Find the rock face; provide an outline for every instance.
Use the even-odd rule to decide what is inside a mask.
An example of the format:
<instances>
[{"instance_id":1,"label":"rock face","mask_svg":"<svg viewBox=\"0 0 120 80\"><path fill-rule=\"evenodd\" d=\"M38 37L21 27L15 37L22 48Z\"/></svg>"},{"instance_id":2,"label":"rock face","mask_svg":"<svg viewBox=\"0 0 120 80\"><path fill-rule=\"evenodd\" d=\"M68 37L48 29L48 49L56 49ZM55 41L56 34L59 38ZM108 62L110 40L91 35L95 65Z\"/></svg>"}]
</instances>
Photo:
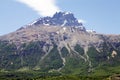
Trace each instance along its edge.
<instances>
[{"instance_id":1,"label":"rock face","mask_svg":"<svg viewBox=\"0 0 120 80\"><path fill-rule=\"evenodd\" d=\"M82 23L79 23L72 13L60 12L52 16L54 17L47 17L41 18L26 26L21 28L14 32L0 37L0 69L3 70L16 70L21 71L25 69L30 70L39 70L44 72L49 71L57 71L68 74L84 74L92 72L97 73L98 69L102 69L106 72L104 68L109 68L111 69L120 66L120 35L112 35L98 34L94 32L88 32L85 28ZM109 73L116 72L111 70L111 72Z\"/></svg>"},{"instance_id":2,"label":"rock face","mask_svg":"<svg viewBox=\"0 0 120 80\"><path fill-rule=\"evenodd\" d=\"M57 12L52 16L54 17L47 17L41 18L36 21L33 22L32 25L46 25L59 26L82 26L82 23L79 23L77 19L76 19L72 13L66 12Z\"/></svg>"}]
</instances>

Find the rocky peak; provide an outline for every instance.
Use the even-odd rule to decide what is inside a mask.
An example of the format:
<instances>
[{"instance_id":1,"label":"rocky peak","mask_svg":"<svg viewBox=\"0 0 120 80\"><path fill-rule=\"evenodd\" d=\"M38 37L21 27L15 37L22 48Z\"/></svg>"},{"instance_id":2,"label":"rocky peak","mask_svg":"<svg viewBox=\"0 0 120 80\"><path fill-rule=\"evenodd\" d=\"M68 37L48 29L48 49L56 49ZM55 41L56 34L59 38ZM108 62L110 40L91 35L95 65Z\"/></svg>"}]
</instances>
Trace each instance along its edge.
<instances>
[{"instance_id":1,"label":"rocky peak","mask_svg":"<svg viewBox=\"0 0 120 80\"><path fill-rule=\"evenodd\" d=\"M52 18L56 23L62 26L82 26L82 23L79 23L77 19L76 19L72 13L68 12L58 12L54 14Z\"/></svg>"},{"instance_id":2,"label":"rocky peak","mask_svg":"<svg viewBox=\"0 0 120 80\"><path fill-rule=\"evenodd\" d=\"M54 17L46 17L40 18L29 25L46 25L59 26L64 26L77 27L83 27L83 24L79 22L78 21L74 16L72 13L68 12L57 12L52 16Z\"/></svg>"}]
</instances>

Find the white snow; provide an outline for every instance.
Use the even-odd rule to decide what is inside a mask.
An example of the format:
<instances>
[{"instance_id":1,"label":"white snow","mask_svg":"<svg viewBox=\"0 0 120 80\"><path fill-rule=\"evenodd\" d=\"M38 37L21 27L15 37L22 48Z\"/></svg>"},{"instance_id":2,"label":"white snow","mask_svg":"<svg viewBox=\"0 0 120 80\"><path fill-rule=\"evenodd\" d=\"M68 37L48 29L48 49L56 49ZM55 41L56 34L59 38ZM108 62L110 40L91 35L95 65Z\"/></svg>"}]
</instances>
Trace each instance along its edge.
<instances>
[{"instance_id":1,"label":"white snow","mask_svg":"<svg viewBox=\"0 0 120 80\"><path fill-rule=\"evenodd\" d=\"M72 13L70 12L65 12L65 15L70 14Z\"/></svg>"},{"instance_id":2,"label":"white snow","mask_svg":"<svg viewBox=\"0 0 120 80\"><path fill-rule=\"evenodd\" d=\"M65 26L65 25L67 22L67 20L64 20L64 23L60 26Z\"/></svg>"},{"instance_id":3,"label":"white snow","mask_svg":"<svg viewBox=\"0 0 120 80\"><path fill-rule=\"evenodd\" d=\"M55 33L59 34L61 32L58 31Z\"/></svg>"},{"instance_id":4,"label":"white snow","mask_svg":"<svg viewBox=\"0 0 120 80\"><path fill-rule=\"evenodd\" d=\"M49 26L50 24L43 23L45 24L43 25Z\"/></svg>"},{"instance_id":5,"label":"white snow","mask_svg":"<svg viewBox=\"0 0 120 80\"><path fill-rule=\"evenodd\" d=\"M73 14L71 12L65 12L63 15Z\"/></svg>"},{"instance_id":6,"label":"white snow","mask_svg":"<svg viewBox=\"0 0 120 80\"><path fill-rule=\"evenodd\" d=\"M33 22L28 24L29 26L33 25L38 21L33 21Z\"/></svg>"},{"instance_id":7,"label":"white snow","mask_svg":"<svg viewBox=\"0 0 120 80\"><path fill-rule=\"evenodd\" d=\"M63 27L64 32L66 29L66 27Z\"/></svg>"},{"instance_id":8,"label":"white snow","mask_svg":"<svg viewBox=\"0 0 120 80\"><path fill-rule=\"evenodd\" d=\"M50 20L45 20L48 22Z\"/></svg>"},{"instance_id":9,"label":"white snow","mask_svg":"<svg viewBox=\"0 0 120 80\"><path fill-rule=\"evenodd\" d=\"M87 32L92 33L96 33L96 31L94 30L86 30Z\"/></svg>"}]
</instances>

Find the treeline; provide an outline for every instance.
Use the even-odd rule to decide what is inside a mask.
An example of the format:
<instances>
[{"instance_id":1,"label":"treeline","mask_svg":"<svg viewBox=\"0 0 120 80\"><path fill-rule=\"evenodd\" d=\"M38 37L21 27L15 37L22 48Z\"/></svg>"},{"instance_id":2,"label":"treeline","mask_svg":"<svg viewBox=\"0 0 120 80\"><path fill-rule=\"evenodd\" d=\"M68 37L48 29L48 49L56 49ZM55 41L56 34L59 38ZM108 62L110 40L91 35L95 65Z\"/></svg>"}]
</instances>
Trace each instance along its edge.
<instances>
[{"instance_id":1,"label":"treeline","mask_svg":"<svg viewBox=\"0 0 120 80\"><path fill-rule=\"evenodd\" d=\"M88 76L74 75L63 75L59 73L38 73L32 72L34 73L30 72L29 73L27 72L10 72L12 73L8 72L5 72L3 73L4 72L0 73L0 80L109 80L109 76Z\"/></svg>"}]
</instances>

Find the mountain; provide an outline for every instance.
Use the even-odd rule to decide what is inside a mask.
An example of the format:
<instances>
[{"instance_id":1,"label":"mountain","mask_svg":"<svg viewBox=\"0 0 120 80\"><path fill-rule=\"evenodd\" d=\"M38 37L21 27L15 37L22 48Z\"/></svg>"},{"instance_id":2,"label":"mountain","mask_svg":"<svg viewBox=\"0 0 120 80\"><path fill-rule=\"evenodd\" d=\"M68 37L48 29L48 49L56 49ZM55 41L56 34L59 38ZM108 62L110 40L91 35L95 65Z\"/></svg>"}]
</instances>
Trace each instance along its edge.
<instances>
[{"instance_id":1,"label":"mountain","mask_svg":"<svg viewBox=\"0 0 120 80\"><path fill-rule=\"evenodd\" d=\"M40 18L27 25L23 27L22 27L14 32L1 36L0 37L0 70L3 71L10 71L12 70L17 71L21 71L32 70L44 72L53 72L55 71L60 72L64 74L78 74L85 75L89 74L98 75L106 75L116 73L120 73L120 69L119 71L120 65L120 35L99 34L98 33L94 31L90 31L86 30L82 23L81 23L76 19L72 13L66 12L58 12L53 15L53 17L46 17Z\"/></svg>"},{"instance_id":2,"label":"mountain","mask_svg":"<svg viewBox=\"0 0 120 80\"><path fill-rule=\"evenodd\" d=\"M41 18L36 21L35 21L31 24L28 25L46 25L59 26L82 26L82 23L79 23L77 19L76 19L72 13L68 12L57 12L52 16L54 17L47 17Z\"/></svg>"}]
</instances>

